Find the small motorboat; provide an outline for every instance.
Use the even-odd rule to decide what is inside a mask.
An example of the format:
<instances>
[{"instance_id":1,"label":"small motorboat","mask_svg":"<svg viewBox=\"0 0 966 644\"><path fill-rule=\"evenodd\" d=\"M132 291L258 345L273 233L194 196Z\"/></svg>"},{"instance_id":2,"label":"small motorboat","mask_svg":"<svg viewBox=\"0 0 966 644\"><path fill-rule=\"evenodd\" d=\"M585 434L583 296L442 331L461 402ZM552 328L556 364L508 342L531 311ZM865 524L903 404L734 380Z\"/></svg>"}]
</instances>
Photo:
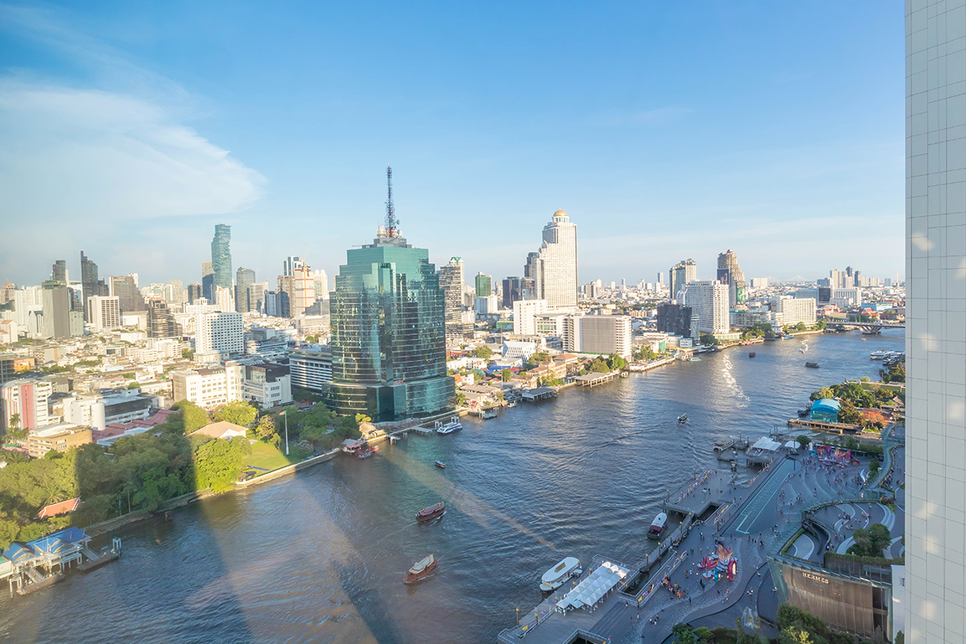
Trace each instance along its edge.
<instances>
[{"instance_id":1,"label":"small motorboat","mask_svg":"<svg viewBox=\"0 0 966 644\"><path fill-rule=\"evenodd\" d=\"M582 573L579 560L573 557L566 557L542 576L540 586L541 590L545 592L551 592L564 584L569 579Z\"/></svg>"},{"instance_id":2,"label":"small motorboat","mask_svg":"<svg viewBox=\"0 0 966 644\"><path fill-rule=\"evenodd\" d=\"M668 516L665 512L660 512L655 517L648 531L647 536L650 539L659 539L664 531Z\"/></svg>"},{"instance_id":3,"label":"small motorboat","mask_svg":"<svg viewBox=\"0 0 966 644\"><path fill-rule=\"evenodd\" d=\"M417 562L409 569L403 580L404 584L412 584L425 578L431 574L436 568L438 563L433 554L429 554L428 556Z\"/></svg>"},{"instance_id":4,"label":"small motorboat","mask_svg":"<svg viewBox=\"0 0 966 644\"><path fill-rule=\"evenodd\" d=\"M805 365L808 368L819 368L819 364L814 362L806 362Z\"/></svg>"},{"instance_id":5,"label":"small motorboat","mask_svg":"<svg viewBox=\"0 0 966 644\"><path fill-rule=\"evenodd\" d=\"M750 358L754 358L756 357L756 353L754 352L749 352L748 357Z\"/></svg>"},{"instance_id":6,"label":"small motorboat","mask_svg":"<svg viewBox=\"0 0 966 644\"><path fill-rule=\"evenodd\" d=\"M357 459L363 459L371 457L374 453L378 451L378 446L365 447L367 448L357 450Z\"/></svg>"},{"instance_id":7,"label":"small motorboat","mask_svg":"<svg viewBox=\"0 0 966 644\"><path fill-rule=\"evenodd\" d=\"M683 424L688 422L688 418L687 414L682 414L677 419L678 423L679 423Z\"/></svg>"},{"instance_id":8,"label":"small motorboat","mask_svg":"<svg viewBox=\"0 0 966 644\"><path fill-rule=\"evenodd\" d=\"M419 511L416 515L416 520L422 522L429 521L441 516L445 513L445 508L444 503L441 501L431 506L429 506Z\"/></svg>"},{"instance_id":9,"label":"small motorboat","mask_svg":"<svg viewBox=\"0 0 966 644\"><path fill-rule=\"evenodd\" d=\"M435 466L441 469L445 469L446 465L442 462L438 460L434 462Z\"/></svg>"}]
</instances>

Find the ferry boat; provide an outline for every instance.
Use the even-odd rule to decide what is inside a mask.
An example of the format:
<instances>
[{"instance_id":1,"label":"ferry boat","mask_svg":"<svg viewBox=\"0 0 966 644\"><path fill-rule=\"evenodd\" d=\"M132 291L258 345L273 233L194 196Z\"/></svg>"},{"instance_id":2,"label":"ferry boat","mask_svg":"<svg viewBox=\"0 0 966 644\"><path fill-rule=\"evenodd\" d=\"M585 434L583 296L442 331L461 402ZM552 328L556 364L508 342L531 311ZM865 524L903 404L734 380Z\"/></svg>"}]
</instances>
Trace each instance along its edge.
<instances>
[{"instance_id":1,"label":"ferry boat","mask_svg":"<svg viewBox=\"0 0 966 644\"><path fill-rule=\"evenodd\" d=\"M498 414L497 410L494 408L490 408L482 411L481 416L482 419L489 419L496 418Z\"/></svg>"},{"instance_id":2,"label":"ferry boat","mask_svg":"<svg viewBox=\"0 0 966 644\"><path fill-rule=\"evenodd\" d=\"M438 460L433 464L437 467L441 469L445 469L446 467L446 465L440 461Z\"/></svg>"},{"instance_id":3,"label":"ferry boat","mask_svg":"<svg viewBox=\"0 0 966 644\"><path fill-rule=\"evenodd\" d=\"M784 334L779 337L783 340L787 340L795 338L794 337L794 335L790 334Z\"/></svg>"},{"instance_id":4,"label":"ferry boat","mask_svg":"<svg viewBox=\"0 0 966 644\"><path fill-rule=\"evenodd\" d=\"M408 571L403 580L404 584L412 584L425 578L436 569L438 562L432 553L430 555L415 563Z\"/></svg>"},{"instance_id":5,"label":"ferry boat","mask_svg":"<svg viewBox=\"0 0 966 644\"><path fill-rule=\"evenodd\" d=\"M665 512L660 512L655 517L648 531L647 536L650 539L660 539L665 527L668 517Z\"/></svg>"},{"instance_id":6,"label":"ferry boat","mask_svg":"<svg viewBox=\"0 0 966 644\"><path fill-rule=\"evenodd\" d=\"M542 576L540 586L541 590L545 592L551 592L564 584L569 578L580 575L581 573L579 560L573 557L566 557Z\"/></svg>"},{"instance_id":7,"label":"ferry boat","mask_svg":"<svg viewBox=\"0 0 966 644\"><path fill-rule=\"evenodd\" d=\"M419 511L416 515L416 520L422 522L429 521L443 515L445 512L445 508L444 503L441 501L431 506L429 506Z\"/></svg>"},{"instance_id":8,"label":"ferry boat","mask_svg":"<svg viewBox=\"0 0 966 644\"><path fill-rule=\"evenodd\" d=\"M870 353L870 358L873 360L881 360L889 356L890 351L879 350L881 351L874 351Z\"/></svg>"},{"instance_id":9,"label":"ferry boat","mask_svg":"<svg viewBox=\"0 0 966 644\"><path fill-rule=\"evenodd\" d=\"M722 451L733 447L735 442L731 436L727 438L719 439L714 443L713 450L716 451Z\"/></svg>"},{"instance_id":10,"label":"ferry boat","mask_svg":"<svg viewBox=\"0 0 966 644\"><path fill-rule=\"evenodd\" d=\"M463 428L457 416L453 416L449 423L443 424L437 422L436 433L443 435L452 433L460 430Z\"/></svg>"}]
</instances>

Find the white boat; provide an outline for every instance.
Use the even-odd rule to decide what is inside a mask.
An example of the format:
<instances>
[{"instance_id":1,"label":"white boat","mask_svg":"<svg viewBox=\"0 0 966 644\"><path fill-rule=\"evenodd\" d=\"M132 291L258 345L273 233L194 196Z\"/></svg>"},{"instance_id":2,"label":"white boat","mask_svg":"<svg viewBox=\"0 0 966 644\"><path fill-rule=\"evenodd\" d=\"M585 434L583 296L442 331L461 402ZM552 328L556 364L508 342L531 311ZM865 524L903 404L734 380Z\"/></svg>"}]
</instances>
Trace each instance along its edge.
<instances>
[{"instance_id":1,"label":"white boat","mask_svg":"<svg viewBox=\"0 0 966 644\"><path fill-rule=\"evenodd\" d=\"M568 579L581 573L579 560L573 557L566 557L542 576L540 586L541 590L545 592L551 592L564 584Z\"/></svg>"},{"instance_id":2,"label":"white boat","mask_svg":"<svg viewBox=\"0 0 966 644\"><path fill-rule=\"evenodd\" d=\"M450 422L443 424L437 421L436 432L441 435L452 433L461 430L462 426L457 415L451 418Z\"/></svg>"},{"instance_id":3,"label":"white boat","mask_svg":"<svg viewBox=\"0 0 966 644\"><path fill-rule=\"evenodd\" d=\"M891 352L887 351L874 351L870 353L870 358L873 360L880 360L885 358L889 356Z\"/></svg>"},{"instance_id":4,"label":"white boat","mask_svg":"<svg viewBox=\"0 0 966 644\"><path fill-rule=\"evenodd\" d=\"M647 534L648 538L653 539L659 539L664 530L668 517L668 516L664 511L657 514L652 523Z\"/></svg>"}]
</instances>

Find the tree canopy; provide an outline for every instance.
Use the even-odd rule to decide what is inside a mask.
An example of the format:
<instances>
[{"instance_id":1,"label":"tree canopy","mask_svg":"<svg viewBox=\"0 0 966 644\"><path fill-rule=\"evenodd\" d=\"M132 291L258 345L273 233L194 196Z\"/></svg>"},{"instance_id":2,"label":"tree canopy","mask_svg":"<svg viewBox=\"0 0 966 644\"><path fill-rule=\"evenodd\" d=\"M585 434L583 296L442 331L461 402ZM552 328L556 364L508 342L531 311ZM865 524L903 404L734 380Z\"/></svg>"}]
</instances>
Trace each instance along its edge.
<instances>
[{"instance_id":1,"label":"tree canopy","mask_svg":"<svg viewBox=\"0 0 966 644\"><path fill-rule=\"evenodd\" d=\"M256 418L257 411L252 405L245 401L233 401L216 408L212 414L212 421L217 422L224 421L245 427L250 427Z\"/></svg>"}]
</instances>

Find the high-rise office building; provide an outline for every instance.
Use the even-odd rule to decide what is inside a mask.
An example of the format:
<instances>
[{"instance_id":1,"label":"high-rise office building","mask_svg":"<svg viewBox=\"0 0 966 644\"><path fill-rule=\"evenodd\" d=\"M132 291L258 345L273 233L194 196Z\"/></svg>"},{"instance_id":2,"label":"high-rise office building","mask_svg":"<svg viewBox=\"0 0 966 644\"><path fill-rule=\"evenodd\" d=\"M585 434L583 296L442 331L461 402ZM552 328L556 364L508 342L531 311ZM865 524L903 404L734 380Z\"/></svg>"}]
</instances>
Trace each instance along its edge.
<instances>
[{"instance_id":1,"label":"high-rise office building","mask_svg":"<svg viewBox=\"0 0 966 644\"><path fill-rule=\"evenodd\" d=\"M745 301L745 290L746 286L744 276L738 264L737 256L730 248L727 252L719 254L718 261L717 279L724 284L728 285L729 289L729 306L733 308L737 303Z\"/></svg>"},{"instance_id":2,"label":"high-rise office building","mask_svg":"<svg viewBox=\"0 0 966 644\"><path fill-rule=\"evenodd\" d=\"M147 303L147 334L149 338L164 338L180 336L181 335L179 327L167 305L164 299L160 298L152 298Z\"/></svg>"},{"instance_id":3,"label":"high-rise office building","mask_svg":"<svg viewBox=\"0 0 966 644\"><path fill-rule=\"evenodd\" d=\"M462 337L463 331L462 317L463 307L463 292L464 280L463 263L461 257L452 257L446 265L439 268L439 284L444 293L445 303L445 331L447 339L457 339Z\"/></svg>"},{"instance_id":4,"label":"high-rise office building","mask_svg":"<svg viewBox=\"0 0 966 644\"><path fill-rule=\"evenodd\" d=\"M202 260L202 270L201 268L202 278L201 284L202 286L202 295L209 303L213 303L215 300L215 290L213 262L210 260Z\"/></svg>"},{"instance_id":5,"label":"high-rise office building","mask_svg":"<svg viewBox=\"0 0 966 644\"><path fill-rule=\"evenodd\" d=\"M340 267L331 301L332 380L325 393L327 403L341 414L365 413L378 421L429 415L452 409L455 403L455 380L446 374L445 333L445 297L434 266L428 260L428 250L411 247L399 234L394 217L390 197L386 228L381 227L373 243L347 252L347 263Z\"/></svg>"},{"instance_id":6,"label":"high-rise office building","mask_svg":"<svg viewBox=\"0 0 966 644\"><path fill-rule=\"evenodd\" d=\"M0 386L0 429L12 429L16 420L16 428L33 430L48 424L48 400L53 391L52 383L45 380L34 380L20 379L9 381Z\"/></svg>"},{"instance_id":7,"label":"high-rise office building","mask_svg":"<svg viewBox=\"0 0 966 644\"><path fill-rule=\"evenodd\" d=\"M492 294L492 276L479 272L475 278L475 293L477 297L486 297Z\"/></svg>"},{"instance_id":8,"label":"high-rise office building","mask_svg":"<svg viewBox=\"0 0 966 644\"><path fill-rule=\"evenodd\" d=\"M88 299L91 317L90 323L94 325L95 332L100 332L119 328L122 326L121 319L121 310L118 296L95 296Z\"/></svg>"},{"instance_id":9,"label":"high-rise office building","mask_svg":"<svg viewBox=\"0 0 966 644\"><path fill-rule=\"evenodd\" d=\"M551 309L568 309L577 307L577 240L576 225L570 221L566 212L559 210L554 213L551 221L544 227L542 244L538 253L529 255L525 269L525 275L535 281L535 292L533 297L546 300Z\"/></svg>"},{"instance_id":10,"label":"high-rise office building","mask_svg":"<svg viewBox=\"0 0 966 644\"><path fill-rule=\"evenodd\" d=\"M71 324L70 315L72 311L71 300L66 283L54 280L49 280L43 283L43 338L65 338L71 336Z\"/></svg>"},{"instance_id":11,"label":"high-rise office building","mask_svg":"<svg viewBox=\"0 0 966 644\"><path fill-rule=\"evenodd\" d=\"M669 272L670 300L677 300L681 292L689 283L697 280L696 269L696 264L694 260L689 258L674 265Z\"/></svg>"},{"instance_id":12,"label":"high-rise office building","mask_svg":"<svg viewBox=\"0 0 966 644\"><path fill-rule=\"evenodd\" d=\"M171 287L171 299L169 300L169 304L176 307L180 307L184 302L184 292L183 281L179 279L168 280Z\"/></svg>"},{"instance_id":13,"label":"high-rise office building","mask_svg":"<svg viewBox=\"0 0 966 644\"><path fill-rule=\"evenodd\" d=\"M114 276L110 278L110 295L118 297L120 306L122 313L128 313L147 310L144 300L139 291L136 280L131 274L127 276Z\"/></svg>"},{"instance_id":14,"label":"high-rise office building","mask_svg":"<svg viewBox=\"0 0 966 644\"><path fill-rule=\"evenodd\" d=\"M248 299L251 312L267 313L266 304L266 293L269 289L269 282L259 282L248 285Z\"/></svg>"},{"instance_id":15,"label":"high-rise office building","mask_svg":"<svg viewBox=\"0 0 966 644\"><path fill-rule=\"evenodd\" d=\"M277 314L282 317L297 317L305 314L305 310L313 305L315 301L314 279L309 265L299 257L291 256L283 262L284 275L278 277L277 291L286 295L279 303L281 309Z\"/></svg>"},{"instance_id":16,"label":"high-rise office building","mask_svg":"<svg viewBox=\"0 0 966 644\"><path fill-rule=\"evenodd\" d=\"M16 287L13 283L7 280L0 289L0 304L3 304L9 301L13 300Z\"/></svg>"},{"instance_id":17,"label":"high-rise office building","mask_svg":"<svg viewBox=\"0 0 966 644\"><path fill-rule=\"evenodd\" d=\"M232 289L232 263L230 249L230 242L231 234L229 225L219 224L215 226L215 233L211 245L213 281L214 286L228 289Z\"/></svg>"},{"instance_id":18,"label":"high-rise office building","mask_svg":"<svg viewBox=\"0 0 966 644\"><path fill-rule=\"evenodd\" d=\"M966 618L966 569L964 565L966 500L966 328L966 275L962 269L966 258L966 72L963 42L966 35L966 13L962 4L937 0L910 0L905 3L906 85L906 403L905 438L906 449L905 490L905 643L963 643Z\"/></svg>"},{"instance_id":19,"label":"high-rise office building","mask_svg":"<svg viewBox=\"0 0 966 644\"><path fill-rule=\"evenodd\" d=\"M502 306L508 309L512 309L514 302L523 299L523 287L521 277L510 276L503 280L503 287Z\"/></svg>"},{"instance_id":20,"label":"high-rise office building","mask_svg":"<svg viewBox=\"0 0 966 644\"><path fill-rule=\"evenodd\" d=\"M326 271L322 269L319 269L311 272L314 289L314 293L316 301L321 300L327 300L329 297L328 277Z\"/></svg>"},{"instance_id":21,"label":"high-rise office building","mask_svg":"<svg viewBox=\"0 0 966 644\"><path fill-rule=\"evenodd\" d=\"M51 277L51 281L67 284L68 280L68 275L66 265L66 260L56 260L52 267Z\"/></svg>"},{"instance_id":22,"label":"high-rise office building","mask_svg":"<svg viewBox=\"0 0 966 644\"><path fill-rule=\"evenodd\" d=\"M196 300L200 300L203 296L202 291L202 285L199 283L189 283L187 290L188 304L194 304Z\"/></svg>"},{"instance_id":23,"label":"high-rise office building","mask_svg":"<svg viewBox=\"0 0 966 644\"><path fill-rule=\"evenodd\" d=\"M253 310L249 298L249 286L255 282L256 275L253 270L240 267L236 272L235 289L235 311L244 313Z\"/></svg>"},{"instance_id":24,"label":"high-rise office building","mask_svg":"<svg viewBox=\"0 0 966 644\"><path fill-rule=\"evenodd\" d=\"M98 271L97 264L87 258L82 250L80 253L81 277L81 281L83 302L84 322L88 323L92 322L92 316L88 300L89 298L100 294L98 287Z\"/></svg>"},{"instance_id":25,"label":"high-rise office building","mask_svg":"<svg viewBox=\"0 0 966 644\"><path fill-rule=\"evenodd\" d=\"M711 334L726 333L730 330L730 321L728 297L728 287L716 280L701 282L691 282L683 289L685 306L690 307L692 311L692 316L697 316L699 332Z\"/></svg>"}]
</instances>

